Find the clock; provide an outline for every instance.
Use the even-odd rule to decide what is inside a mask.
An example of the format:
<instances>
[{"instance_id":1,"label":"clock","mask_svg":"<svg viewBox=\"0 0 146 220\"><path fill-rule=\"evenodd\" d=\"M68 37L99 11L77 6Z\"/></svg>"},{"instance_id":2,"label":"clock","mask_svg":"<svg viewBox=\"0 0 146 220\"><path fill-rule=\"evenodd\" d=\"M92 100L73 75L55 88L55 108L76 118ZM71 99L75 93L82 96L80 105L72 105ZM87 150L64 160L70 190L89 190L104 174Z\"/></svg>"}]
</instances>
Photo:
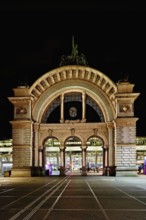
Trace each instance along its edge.
<instances>
[{"instance_id":1,"label":"clock","mask_svg":"<svg viewBox=\"0 0 146 220\"><path fill-rule=\"evenodd\" d=\"M76 107L72 107L69 109L69 113L70 117L74 118L75 117L77 116L77 108Z\"/></svg>"}]
</instances>

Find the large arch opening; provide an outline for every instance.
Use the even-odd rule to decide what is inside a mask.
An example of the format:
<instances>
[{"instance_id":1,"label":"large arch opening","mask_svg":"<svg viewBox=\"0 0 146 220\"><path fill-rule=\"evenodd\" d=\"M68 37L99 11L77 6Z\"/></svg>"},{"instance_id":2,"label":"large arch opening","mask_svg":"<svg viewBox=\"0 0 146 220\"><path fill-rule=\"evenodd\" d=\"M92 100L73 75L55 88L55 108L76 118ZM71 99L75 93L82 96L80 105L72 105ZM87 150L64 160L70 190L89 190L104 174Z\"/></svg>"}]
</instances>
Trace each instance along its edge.
<instances>
[{"instance_id":1,"label":"large arch opening","mask_svg":"<svg viewBox=\"0 0 146 220\"><path fill-rule=\"evenodd\" d=\"M83 110L82 101L82 93L78 92L70 92L65 94L64 95L64 108L63 106L64 111L63 113L64 117L64 121L75 120L79 120L81 121L83 117L82 114ZM86 115L85 115L87 124L88 123L97 122L102 122L104 121L104 117L101 109L97 103L90 96L86 94L85 105ZM60 114L61 116L60 107L61 103L60 100L60 96L58 96L50 103L46 109L42 118L42 121L45 123L60 123Z\"/></svg>"}]
</instances>

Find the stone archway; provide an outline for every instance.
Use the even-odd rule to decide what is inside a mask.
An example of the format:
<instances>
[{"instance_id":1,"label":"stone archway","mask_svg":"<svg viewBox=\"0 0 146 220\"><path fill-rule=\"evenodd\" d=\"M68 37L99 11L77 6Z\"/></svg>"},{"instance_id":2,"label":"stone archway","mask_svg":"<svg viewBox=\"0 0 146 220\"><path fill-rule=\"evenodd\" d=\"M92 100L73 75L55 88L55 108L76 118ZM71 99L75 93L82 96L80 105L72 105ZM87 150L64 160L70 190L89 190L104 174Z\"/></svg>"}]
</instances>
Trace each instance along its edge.
<instances>
[{"instance_id":1,"label":"stone archway","mask_svg":"<svg viewBox=\"0 0 146 220\"><path fill-rule=\"evenodd\" d=\"M134 85L128 82L120 82L116 84L104 74L99 71L89 67L72 65L74 66L68 66L60 67L49 72L40 77L31 87L27 87L19 86L14 89L14 97L9 97L9 99L14 106L14 120L11 121L13 138L13 163L12 176L31 176L31 169L38 167L38 168L42 167L41 158L43 147L43 140L49 136L54 136L60 141L61 157L64 158L65 147L64 146L66 138L72 135L78 135L82 142L83 155L85 155L86 147L86 143L89 137L97 134L104 140L104 149L106 162L105 166L110 168L115 167L118 175L121 175L127 173L136 174L136 146L135 142L136 136L136 122L138 119L134 117L134 102L139 95L139 93L133 93L133 89ZM79 106L81 113L78 117L67 118L65 114L67 106L75 110ZM95 111L95 120L99 114L100 121L97 120L93 121L88 120L88 112L91 107L94 113ZM54 123L48 120L54 110L58 108L58 117ZM82 169L86 169L86 160L83 161ZM125 150L127 153L129 160L124 160ZM64 169L64 159L62 159L61 164ZM72 106L67 105L72 102ZM111 170L110 175L113 175ZM75 103L79 105L74 106Z\"/></svg>"}]
</instances>

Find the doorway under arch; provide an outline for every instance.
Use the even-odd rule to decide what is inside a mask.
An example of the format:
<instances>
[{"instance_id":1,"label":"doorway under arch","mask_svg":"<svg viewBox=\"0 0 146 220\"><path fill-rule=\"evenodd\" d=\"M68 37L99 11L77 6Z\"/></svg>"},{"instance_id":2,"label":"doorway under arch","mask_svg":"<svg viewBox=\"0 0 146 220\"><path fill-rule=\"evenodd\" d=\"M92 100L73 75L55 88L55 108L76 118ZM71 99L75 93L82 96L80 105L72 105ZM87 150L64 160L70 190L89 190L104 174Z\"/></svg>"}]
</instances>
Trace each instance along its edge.
<instances>
[{"instance_id":1,"label":"doorway under arch","mask_svg":"<svg viewBox=\"0 0 146 220\"><path fill-rule=\"evenodd\" d=\"M103 143L102 139L96 136L93 136L89 138L87 142L86 157L86 163L87 175L91 175L95 174L99 175L103 175L103 155Z\"/></svg>"},{"instance_id":2,"label":"doorway under arch","mask_svg":"<svg viewBox=\"0 0 146 220\"><path fill-rule=\"evenodd\" d=\"M54 137L49 137L45 140L44 145L44 165L45 173L47 176L54 175L60 175L60 169L59 171L60 165L60 143L58 139Z\"/></svg>"},{"instance_id":3,"label":"doorway under arch","mask_svg":"<svg viewBox=\"0 0 146 220\"><path fill-rule=\"evenodd\" d=\"M82 152L81 148L82 144L80 139L78 137L72 136L68 138L67 139L65 143L65 170L66 174L73 174L71 175L79 174L81 173L82 163Z\"/></svg>"}]
</instances>

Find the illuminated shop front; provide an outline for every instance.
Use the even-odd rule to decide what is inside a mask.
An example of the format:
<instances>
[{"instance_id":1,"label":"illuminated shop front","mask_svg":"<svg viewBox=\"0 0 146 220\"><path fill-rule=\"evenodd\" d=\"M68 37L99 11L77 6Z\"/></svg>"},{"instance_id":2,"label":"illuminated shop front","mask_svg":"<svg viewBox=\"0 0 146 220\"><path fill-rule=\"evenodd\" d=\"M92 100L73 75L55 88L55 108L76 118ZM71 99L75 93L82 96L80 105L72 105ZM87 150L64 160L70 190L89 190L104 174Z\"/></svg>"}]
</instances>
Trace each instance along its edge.
<instances>
[{"instance_id":1,"label":"illuminated shop front","mask_svg":"<svg viewBox=\"0 0 146 220\"><path fill-rule=\"evenodd\" d=\"M144 164L144 159L146 156L146 137L137 137L136 142L137 142L136 151L136 157L137 165L142 164Z\"/></svg>"},{"instance_id":2,"label":"illuminated shop front","mask_svg":"<svg viewBox=\"0 0 146 220\"><path fill-rule=\"evenodd\" d=\"M7 171L10 171L12 168L12 139L7 139L5 140L0 140L0 175L5 175L3 174Z\"/></svg>"}]
</instances>

